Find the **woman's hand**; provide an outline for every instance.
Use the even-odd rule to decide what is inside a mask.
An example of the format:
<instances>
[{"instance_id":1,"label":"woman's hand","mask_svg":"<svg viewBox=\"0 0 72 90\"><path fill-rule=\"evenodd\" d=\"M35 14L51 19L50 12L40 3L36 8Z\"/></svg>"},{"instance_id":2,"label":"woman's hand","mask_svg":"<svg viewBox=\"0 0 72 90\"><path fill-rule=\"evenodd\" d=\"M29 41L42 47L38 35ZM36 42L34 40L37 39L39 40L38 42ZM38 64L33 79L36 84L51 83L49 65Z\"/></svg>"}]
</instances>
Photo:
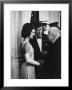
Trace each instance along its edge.
<instances>
[{"instance_id":1,"label":"woman's hand","mask_svg":"<svg viewBox=\"0 0 72 90\"><path fill-rule=\"evenodd\" d=\"M39 60L40 65L38 66L42 67L44 63L44 60Z\"/></svg>"}]
</instances>

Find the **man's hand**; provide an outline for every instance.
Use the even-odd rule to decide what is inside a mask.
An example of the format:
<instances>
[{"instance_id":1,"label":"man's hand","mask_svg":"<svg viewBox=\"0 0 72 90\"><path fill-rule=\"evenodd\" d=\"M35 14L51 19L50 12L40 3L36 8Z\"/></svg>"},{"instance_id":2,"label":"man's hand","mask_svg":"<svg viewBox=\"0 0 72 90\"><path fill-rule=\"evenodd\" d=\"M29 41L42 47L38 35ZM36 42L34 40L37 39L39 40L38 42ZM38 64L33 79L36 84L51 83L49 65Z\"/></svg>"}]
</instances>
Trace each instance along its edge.
<instances>
[{"instance_id":1,"label":"man's hand","mask_svg":"<svg viewBox=\"0 0 72 90\"><path fill-rule=\"evenodd\" d=\"M47 55L49 53L46 51L42 51L42 55Z\"/></svg>"},{"instance_id":2,"label":"man's hand","mask_svg":"<svg viewBox=\"0 0 72 90\"><path fill-rule=\"evenodd\" d=\"M44 62L44 60L39 60L40 66L41 68L43 66Z\"/></svg>"}]
</instances>

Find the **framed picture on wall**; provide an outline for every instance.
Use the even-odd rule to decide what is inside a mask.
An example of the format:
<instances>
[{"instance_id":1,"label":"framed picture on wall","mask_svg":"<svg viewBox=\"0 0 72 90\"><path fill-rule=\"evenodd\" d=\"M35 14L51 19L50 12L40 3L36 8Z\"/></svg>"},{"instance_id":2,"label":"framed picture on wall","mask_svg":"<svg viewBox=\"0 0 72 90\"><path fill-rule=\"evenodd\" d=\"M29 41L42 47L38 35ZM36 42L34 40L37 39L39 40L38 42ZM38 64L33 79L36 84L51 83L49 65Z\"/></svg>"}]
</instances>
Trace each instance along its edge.
<instances>
[{"instance_id":1,"label":"framed picture on wall","mask_svg":"<svg viewBox=\"0 0 72 90\"><path fill-rule=\"evenodd\" d=\"M0 18L1 18L0 24L1 24L0 30L1 34L0 41L1 42L0 47L3 50L0 50L0 56L2 56L3 61L0 61L3 65L3 67L1 64L3 74L1 74L2 79L1 79L3 83L2 82L3 87L35 87L39 86L43 87L60 86L69 86L69 47L68 49L69 45L69 1L65 3L60 2L59 4L57 1L57 3L46 1L42 1L38 0L40 1L24 1L22 4L22 1L15 1L18 3L12 2L0 2L1 10L0 8L1 14Z\"/></svg>"}]
</instances>

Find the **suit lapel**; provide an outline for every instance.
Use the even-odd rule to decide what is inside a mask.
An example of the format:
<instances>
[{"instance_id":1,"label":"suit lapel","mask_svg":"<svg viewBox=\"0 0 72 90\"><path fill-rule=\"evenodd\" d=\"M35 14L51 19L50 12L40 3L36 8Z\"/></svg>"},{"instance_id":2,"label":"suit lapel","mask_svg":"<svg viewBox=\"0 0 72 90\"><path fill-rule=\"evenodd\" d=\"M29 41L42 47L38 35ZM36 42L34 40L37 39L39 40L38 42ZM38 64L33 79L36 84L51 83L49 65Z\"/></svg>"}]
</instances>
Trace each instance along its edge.
<instances>
[{"instance_id":1,"label":"suit lapel","mask_svg":"<svg viewBox=\"0 0 72 90\"><path fill-rule=\"evenodd\" d=\"M40 49L36 38L36 47L40 53Z\"/></svg>"},{"instance_id":2,"label":"suit lapel","mask_svg":"<svg viewBox=\"0 0 72 90\"><path fill-rule=\"evenodd\" d=\"M42 50L43 50L45 42L44 35L42 37Z\"/></svg>"}]
</instances>

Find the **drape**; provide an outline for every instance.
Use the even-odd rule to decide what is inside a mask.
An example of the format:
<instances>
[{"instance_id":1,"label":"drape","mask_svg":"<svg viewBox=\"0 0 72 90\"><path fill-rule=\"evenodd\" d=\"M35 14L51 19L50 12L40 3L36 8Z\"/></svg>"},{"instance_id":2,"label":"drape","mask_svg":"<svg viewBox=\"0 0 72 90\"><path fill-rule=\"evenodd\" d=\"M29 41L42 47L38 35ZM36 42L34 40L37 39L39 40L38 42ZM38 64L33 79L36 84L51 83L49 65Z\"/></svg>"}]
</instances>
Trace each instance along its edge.
<instances>
[{"instance_id":1,"label":"drape","mask_svg":"<svg viewBox=\"0 0 72 90\"><path fill-rule=\"evenodd\" d=\"M19 77L19 70L21 58L20 48L21 36L21 32L23 24L31 22L30 21L31 15L31 11L11 11L10 16L10 31L11 33L10 34L11 38L10 36L11 50L11 78L14 79L18 79Z\"/></svg>"}]
</instances>

